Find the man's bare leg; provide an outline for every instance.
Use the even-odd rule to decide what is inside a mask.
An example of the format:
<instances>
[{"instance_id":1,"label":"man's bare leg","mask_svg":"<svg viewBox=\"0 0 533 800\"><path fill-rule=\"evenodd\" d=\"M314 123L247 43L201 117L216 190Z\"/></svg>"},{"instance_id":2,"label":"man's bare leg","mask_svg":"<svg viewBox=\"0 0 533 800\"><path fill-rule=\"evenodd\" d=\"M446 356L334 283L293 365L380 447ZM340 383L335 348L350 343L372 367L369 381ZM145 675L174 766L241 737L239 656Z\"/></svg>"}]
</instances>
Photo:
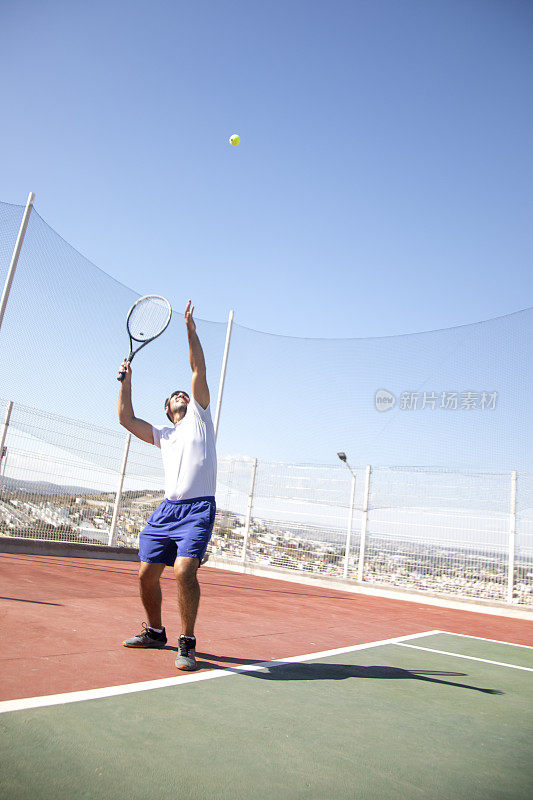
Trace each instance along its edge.
<instances>
[{"instance_id":1,"label":"man's bare leg","mask_svg":"<svg viewBox=\"0 0 533 800\"><path fill-rule=\"evenodd\" d=\"M162 596L160 584L160 578L166 564L141 562L139 570L139 586L141 599L146 612L149 627L161 630L162 626L161 610L162 602Z\"/></svg>"},{"instance_id":2,"label":"man's bare leg","mask_svg":"<svg viewBox=\"0 0 533 800\"><path fill-rule=\"evenodd\" d=\"M177 583L179 608L181 617L182 627L182 635L189 637L194 637L194 629L200 598L200 587L197 578L197 571L200 563L198 558L184 557L178 556L174 564L174 571Z\"/></svg>"}]
</instances>

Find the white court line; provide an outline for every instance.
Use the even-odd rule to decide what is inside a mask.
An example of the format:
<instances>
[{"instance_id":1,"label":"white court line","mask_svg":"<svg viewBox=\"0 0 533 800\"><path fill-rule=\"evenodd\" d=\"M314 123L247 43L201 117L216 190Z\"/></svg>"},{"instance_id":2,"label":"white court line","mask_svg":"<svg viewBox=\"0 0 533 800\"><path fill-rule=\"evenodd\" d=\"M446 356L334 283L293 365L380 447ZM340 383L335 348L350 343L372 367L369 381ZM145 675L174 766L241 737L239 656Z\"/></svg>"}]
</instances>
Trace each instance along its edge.
<instances>
[{"instance_id":1,"label":"white court line","mask_svg":"<svg viewBox=\"0 0 533 800\"><path fill-rule=\"evenodd\" d=\"M520 670L533 672L533 668L529 668L512 664L474 657L450 652L418 646L406 644L399 642L395 642L397 646L407 647L419 650L451 656L458 658L486 663L494 665L503 666Z\"/></svg>"},{"instance_id":2,"label":"white court line","mask_svg":"<svg viewBox=\"0 0 533 800\"><path fill-rule=\"evenodd\" d=\"M526 645L513 643L499 640L489 639L491 638L480 637L463 634L447 631L442 630L437 632L440 633L467 638L494 643L504 644L513 647L520 647L533 650L533 646Z\"/></svg>"},{"instance_id":3,"label":"white court line","mask_svg":"<svg viewBox=\"0 0 533 800\"><path fill-rule=\"evenodd\" d=\"M0 702L0 713L38 708L109 697L206 680L238 674L258 671L289 663L297 663L356 651L369 649L435 634L438 631L424 631L424 632L368 643L282 659L250 665L241 665L234 667L169 678L60 694L18 699Z\"/></svg>"}]
</instances>

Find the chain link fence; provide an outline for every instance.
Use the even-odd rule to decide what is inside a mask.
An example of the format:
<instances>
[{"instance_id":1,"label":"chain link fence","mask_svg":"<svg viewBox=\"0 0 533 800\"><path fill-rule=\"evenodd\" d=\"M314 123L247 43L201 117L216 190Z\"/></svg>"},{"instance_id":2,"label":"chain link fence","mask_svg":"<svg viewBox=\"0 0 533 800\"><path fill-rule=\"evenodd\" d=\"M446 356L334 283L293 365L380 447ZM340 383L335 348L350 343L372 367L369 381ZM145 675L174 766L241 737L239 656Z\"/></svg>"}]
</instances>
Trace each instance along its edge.
<instances>
[{"instance_id":1,"label":"chain link fence","mask_svg":"<svg viewBox=\"0 0 533 800\"><path fill-rule=\"evenodd\" d=\"M424 591L451 596L526 604L533 604L533 475L513 471L497 473L426 468L288 464L225 456L218 459L217 517L210 550L214 562L264 567L290 573ZM113 431L23 405L2 401L0 484L0 536L134 547L147 517L163 498L163 471L159 451L118 430Z\"/></svg>"}]
</instances>

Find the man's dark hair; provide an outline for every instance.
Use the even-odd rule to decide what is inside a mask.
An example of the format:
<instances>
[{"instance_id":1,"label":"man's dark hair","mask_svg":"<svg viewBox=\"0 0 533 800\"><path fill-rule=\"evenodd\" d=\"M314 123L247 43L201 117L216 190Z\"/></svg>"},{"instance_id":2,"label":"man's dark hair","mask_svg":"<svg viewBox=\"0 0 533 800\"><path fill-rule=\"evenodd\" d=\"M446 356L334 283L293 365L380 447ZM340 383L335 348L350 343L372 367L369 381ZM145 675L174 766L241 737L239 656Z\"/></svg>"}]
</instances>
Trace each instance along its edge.
<instances>
[{"instance_id":1,"label":"man's dark hair","mask_svg":"<svg viewBox=\"0 0 533 800\"><path fill-rule=\"evenodd\" d=\"M190 397L188 393L184 390L174 390L165 401L164 407L165 409L166 410L169 404L171 398L176 395L181 393L187 396L187 397L190 401ZM166 414L167 418L173 423L173 420L168 411L166 411Z\"/></svg>"}]
</instances>

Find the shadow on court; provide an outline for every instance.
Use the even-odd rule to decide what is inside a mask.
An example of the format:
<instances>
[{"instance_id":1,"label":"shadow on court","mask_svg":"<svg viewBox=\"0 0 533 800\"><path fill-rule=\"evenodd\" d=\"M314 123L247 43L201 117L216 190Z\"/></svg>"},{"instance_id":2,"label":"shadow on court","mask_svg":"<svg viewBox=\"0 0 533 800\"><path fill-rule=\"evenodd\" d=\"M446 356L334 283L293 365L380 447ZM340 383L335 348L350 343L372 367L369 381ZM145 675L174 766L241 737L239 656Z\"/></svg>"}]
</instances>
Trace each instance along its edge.
<instances>
[{"instance_id":1,"label":"shadow on court","mask_svg":"<svg viewBox=\"0 0 533 800\"><path fill-rule=\"evenodd\" d=\"M201 668L209 666L236 672L262 680L273 681L284 681L344 680L352 678L359 679L417 680L472 690L493 695L500 695L505 694L500 690L484 688L464 683L442 679L446 677L466 677L466 673L430 670L411 670L395 667L375 665L365 666L344 664L300 663L287 663L283 662L278 665L274 663L259 671L248 671L203 661L199 661ZM249 664L254 663L259 666L260 662L245 661L239 663ZM225 659L217 657L218 662Z\"/></svg>"},{"instance_id":2,"label":"shadow on court","mask_svg":"<svg viewBox=\"0 0 533 800\"><path fill-rule=\"evenodd\" d=\"M63 607L63 605L58 603L54 603L42 601L36 601L19 598L11 597L0 596L0 600L6 600L16 602L30 603L40 605L45 605Z\"/></svg>"},{"instance_id":3,"label":"shadow on court","mask_svg":"<svg viewBox=\"0 0 533 800\"><path fill-rule=\"evenodd\" d=\"M227 590L231 589L241 591L256 592L260 591L261 594L290 595L301 597L307 597L323 599L331 599L340 602L346 601L352 604L355 602L353 594L343 596L340 592L337 594L325 594L323 589L321 594L308 591L297 590L293 591L284 589L274 588L275 589L254 586L245 587L247 586L216 583L206 580L203 583L204 586L213 586Z\"/></svg>"}]
</instances>

